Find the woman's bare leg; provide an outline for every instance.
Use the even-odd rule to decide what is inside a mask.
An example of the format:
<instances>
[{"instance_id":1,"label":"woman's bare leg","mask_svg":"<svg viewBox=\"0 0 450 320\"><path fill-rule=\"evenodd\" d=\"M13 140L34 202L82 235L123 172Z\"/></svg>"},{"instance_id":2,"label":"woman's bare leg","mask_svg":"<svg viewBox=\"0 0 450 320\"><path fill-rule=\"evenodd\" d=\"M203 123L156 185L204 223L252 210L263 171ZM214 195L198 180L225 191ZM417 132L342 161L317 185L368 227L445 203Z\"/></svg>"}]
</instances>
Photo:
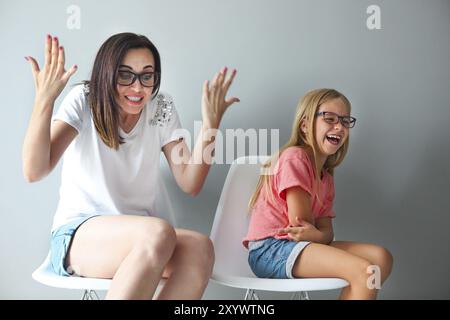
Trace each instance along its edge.
<instances>
[{"instance_id":1,"label":"woman's bare leg","mask_svg":"<svg viewBox=\"0 0 450 320\"><path fill-rule=\"evenodd\" d=\"M164 271L163 275L167 280L164 286L159 293L157 299L179 299L183 300L196 299L201 299L212 272L214 261L214 251L212 241L206 236L194 231L182 229L175 229L177 240L176 248Z\"/></svg>"},{"instance_id":2,"label":"woman's bare leg","mask_svg":"<svg viewBox=\"0 0 450 320\"><path fill-rule=\"evenodd\" d=\"M376 295L377 291L368 287L367 282L368 277L367 268L372 264L367 260L332 246L315 243L312 243L305 247L293 267L293 273L294 277L303 278L331 278L335 277L345 279L350 283L350 287L344 288L340 297L342 299L376 299Z\"/></svg>"},{"instance_id":3,"label":"woman's bare leg","mask_svg":"<svg viewBox=\"0 0 450 320\"><path fill-rule=\"evenodd\" d=\"M66 265L70 266L76 273L82 276L113 279L111 286L107 294L106 299L151 299L161 278L162 272L173 253L176 245L176 234L174 228L160 218L125 215L119 216L100 216L92 218L82 224L76 232L66 259Z\"/></svg>"}]
</instances>

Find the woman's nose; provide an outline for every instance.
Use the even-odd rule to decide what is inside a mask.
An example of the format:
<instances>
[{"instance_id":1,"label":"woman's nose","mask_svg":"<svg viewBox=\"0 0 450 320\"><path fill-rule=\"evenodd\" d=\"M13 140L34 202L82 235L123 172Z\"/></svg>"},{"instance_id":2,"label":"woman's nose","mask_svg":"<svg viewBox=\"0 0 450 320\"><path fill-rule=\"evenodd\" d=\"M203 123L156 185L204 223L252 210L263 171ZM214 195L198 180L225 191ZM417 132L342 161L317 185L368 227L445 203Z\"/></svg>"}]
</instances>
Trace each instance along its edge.
<instances>
[{"instance_id":1,"label":"woman's nose","mask_svg":"<svg viewBox=\"0 0 450 320\"><path fill-rule=\"evenodd\" d=\"M140 83L139 79L136 79L136 80L131 86L132 89L137 92L141 91L143 88L142 84Z\"/></svg>"}]
</instances>

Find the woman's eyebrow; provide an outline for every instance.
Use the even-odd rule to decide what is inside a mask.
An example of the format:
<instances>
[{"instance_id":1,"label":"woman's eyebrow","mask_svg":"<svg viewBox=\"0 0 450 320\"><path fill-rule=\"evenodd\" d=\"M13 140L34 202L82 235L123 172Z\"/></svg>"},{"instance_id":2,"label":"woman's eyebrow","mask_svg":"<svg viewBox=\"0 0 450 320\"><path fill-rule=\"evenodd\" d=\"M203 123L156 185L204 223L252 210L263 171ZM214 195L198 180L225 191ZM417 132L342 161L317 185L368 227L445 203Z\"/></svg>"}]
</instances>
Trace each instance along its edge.
<instances>
[{"instance_id":1,"label":"woman's eyebrow","mask_svg":"<svg viewBox=\"0 0 450 320\"><path fill-rule=\"evenodd\" d=\"M119 65L119 68L127 68L131 70L132 70L134 69L130 66L126 65ZM152 68L155 68L151 65L147 65L143 67L143 69L150 68L154 69Z\"/></svg>"}]
</instances>

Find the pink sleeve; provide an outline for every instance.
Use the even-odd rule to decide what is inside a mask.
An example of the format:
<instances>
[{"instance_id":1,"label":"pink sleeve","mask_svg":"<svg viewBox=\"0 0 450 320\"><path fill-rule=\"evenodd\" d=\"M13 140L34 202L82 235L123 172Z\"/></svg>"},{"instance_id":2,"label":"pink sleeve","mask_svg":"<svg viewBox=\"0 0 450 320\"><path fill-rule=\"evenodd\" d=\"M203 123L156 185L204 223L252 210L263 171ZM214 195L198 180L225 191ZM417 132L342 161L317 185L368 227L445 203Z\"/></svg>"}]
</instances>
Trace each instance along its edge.
<instances>
[{"instance_id":1,"label":"pink sleeve","mask_svg":"<svg viewBox=\"0 0 450 320\"><path fill-rule=\"evenodd\" d=\"M324 205L323 209L320 215L320 217L327 217L334 218L335 216L335 212L333 208L334 200L335 195L334 182L332 177L330 177L330 181L329 179L327 194L325 198Z\"/></svg>"},{"instance_id":2,"label":"pink sleeve","mask_svg":"<svg viewBox=\"0 0 450 320\"><path fill-rule=\"evenodd\" d=\"M278 194L284 201L286 198L286 189L293 187L300 187L312 196L313 190L313 182L311 174L312 174L310 166L306 159L296 158L287 158L280 157L279 162L280 167L277 173L277 183L276 185Z\"/></svg>"}]
</instances>

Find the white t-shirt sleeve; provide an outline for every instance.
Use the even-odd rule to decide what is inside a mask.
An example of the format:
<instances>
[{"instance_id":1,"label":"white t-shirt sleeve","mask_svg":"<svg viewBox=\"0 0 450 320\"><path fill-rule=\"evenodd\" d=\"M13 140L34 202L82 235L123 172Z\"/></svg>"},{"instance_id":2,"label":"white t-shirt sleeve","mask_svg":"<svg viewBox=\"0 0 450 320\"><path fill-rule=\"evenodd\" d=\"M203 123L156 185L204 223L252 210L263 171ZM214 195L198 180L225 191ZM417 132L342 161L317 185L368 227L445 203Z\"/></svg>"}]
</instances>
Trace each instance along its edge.
<instances>
[{"instance_id":1,"label":"white t-shirt sleeve","mask_svg":"<svg viewBox=\"0 0 450 320\"><path fill-rule=\"evenodd\" d=\"M83 118L84 108L87 107L84 100L86 99L83 84L75 87L66 95L61 104L57 112L52 116L52 121L57 120L61 120L67 123L76 129L80 133L82 129L83 125Z\"/></svg>"},{"instance_id":2,"label":"white t-shirt sleeve","mask_svg":"<svg viewBox=\"0 0 450 320\"><path fill-rule=\"evenodd\" d=\"M161 147L162 147L171 142L181 140L185 138L186 131L182 128L180 120L172 98L165 94L171 104L171 108L170 113L171 113L169 121L165 125L161 127Z\"/></svg>"}]
</instances>

